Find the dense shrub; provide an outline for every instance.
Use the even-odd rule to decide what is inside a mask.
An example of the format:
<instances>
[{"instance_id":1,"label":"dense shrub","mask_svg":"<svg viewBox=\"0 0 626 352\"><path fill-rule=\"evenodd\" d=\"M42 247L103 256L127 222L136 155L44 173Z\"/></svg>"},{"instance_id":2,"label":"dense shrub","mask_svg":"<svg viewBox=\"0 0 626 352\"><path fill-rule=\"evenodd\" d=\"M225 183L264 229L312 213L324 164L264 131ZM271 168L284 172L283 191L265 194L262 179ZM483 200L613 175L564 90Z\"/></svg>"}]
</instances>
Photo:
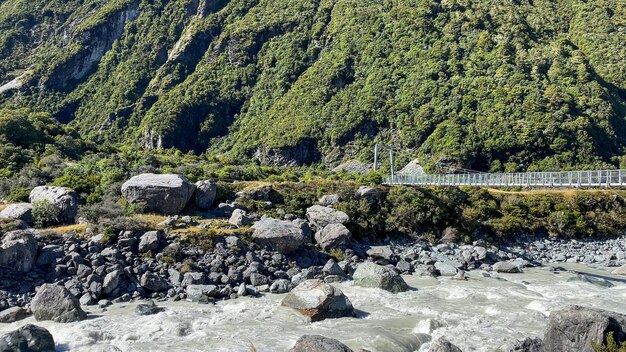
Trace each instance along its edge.
<instances>
[{"instance_id":1,"label":"dense shrub","mask_svg":"<svg viewBox=\"0 0 626 352\"><path fill-rule=\"evenodd\" d=\"M39 227L43 227L58 224L61 213L60 209L50 202L46 200L40 200L32 203L32 215L35 226Z\"/></svg>"}]
</instances>

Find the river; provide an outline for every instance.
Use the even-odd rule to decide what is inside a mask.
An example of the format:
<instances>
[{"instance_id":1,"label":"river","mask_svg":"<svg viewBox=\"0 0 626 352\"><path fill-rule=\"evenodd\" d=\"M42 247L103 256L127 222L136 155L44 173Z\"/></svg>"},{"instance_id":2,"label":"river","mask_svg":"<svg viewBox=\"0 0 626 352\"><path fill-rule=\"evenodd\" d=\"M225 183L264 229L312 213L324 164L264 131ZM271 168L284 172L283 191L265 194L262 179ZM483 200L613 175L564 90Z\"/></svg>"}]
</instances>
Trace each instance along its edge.
<instances>
[{"instance_id":1,"label":"river","mask_svg":"<svg viewBox=\"0 0 626 352\"><path fill-rule=\"evenodd\" d=\"M458 281L447 278L422 278L410 276L403 277L414 290L394 295L382 290L357 287L350 282L336 284L349 298L358 311L357 318L334 319L311 323L293 311L279 305L283 295L268 294L259 298L243 298L221 302L215 305L204 305L187 302L159 302L167 311L151 316L136 316L134 312L135 303L113 305L105 311L96 307L86 307L91 317L85 321L67 324L48 322L35 322L33 318L0 326L0 333L13 330L27 322L46 327L54 336L59 351L287 351L302 334L319 334L340 340L356 351L362 348L372 351L396 352L425 350L431 338L444 336L465 351L493 351L507 342L524 337L542 337L551 311L573 303L626 313L626 279L610 275L608 268L595 268L579 265L567 265L568 269L608 278L616 286L606 288L583 282L567 282L577 274L570 272L553 272L540 268L527 270L521 274L500 274L471 271L467 281Z\"/></svg>"}]
</instances>

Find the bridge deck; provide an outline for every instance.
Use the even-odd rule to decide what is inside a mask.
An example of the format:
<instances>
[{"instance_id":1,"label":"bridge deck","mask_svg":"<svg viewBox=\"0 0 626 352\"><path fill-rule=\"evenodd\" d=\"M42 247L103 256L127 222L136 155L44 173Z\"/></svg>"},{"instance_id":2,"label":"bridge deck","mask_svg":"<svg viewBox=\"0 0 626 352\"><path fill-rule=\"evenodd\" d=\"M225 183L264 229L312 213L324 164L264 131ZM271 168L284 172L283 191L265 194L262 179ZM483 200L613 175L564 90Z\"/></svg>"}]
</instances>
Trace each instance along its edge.
<instances>
[{"instance_id":1,"label":"bridge deck","mask_svg":"<svg viewBox=\"0 0 626 352\"><path fill-rule=\"evenodd\" d=\"M487 187L539 187L543 188L550 187L564 187L568 188L589 187L626 187L626 169L613 170L574 171L556 172L499 173L452 174L410 175L396 175L385 178L383 183L387 185L441 186L464 186Z\"/></svg>"}]
</instances>

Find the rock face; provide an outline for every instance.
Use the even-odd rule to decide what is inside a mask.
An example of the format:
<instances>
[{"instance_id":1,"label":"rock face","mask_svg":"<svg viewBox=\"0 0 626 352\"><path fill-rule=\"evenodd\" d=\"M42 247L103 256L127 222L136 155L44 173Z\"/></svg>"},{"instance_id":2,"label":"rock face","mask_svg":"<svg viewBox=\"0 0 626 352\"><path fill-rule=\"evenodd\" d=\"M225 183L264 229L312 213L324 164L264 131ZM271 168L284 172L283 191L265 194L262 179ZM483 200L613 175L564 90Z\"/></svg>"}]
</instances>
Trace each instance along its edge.
<instances>
[{"instance_id":1,"label":"rock face","mask_svg":"<svg viewBox=\"0 0 626 352\"><path fill-rule=\"evenodd\" d=\"M294 252L305 243L305 236L301 227L296 223L289 221L285 221L269 218L258 221L252 228L254 229L253 241L261 245L266 246L274 250L283 254L288 254Z\"/></svg>"},{"instance_id":2,"label":"rock face","mask_svg":"<svg viewBox=\"0 0 626 352\"><path fill-rule=\"evenodd\" d=\"M593 344L601 344L609 332L614 332L614 338L618 343L626 340L626 315L619 314L602 310L578 306L571 306L561 310L550 313L550 320L543 339L544 349L545 352L562 352L571 351L594 352Z\"/></svg>"},{"instance_id":3,"label":"rock face","mask_svg":"<svg viewBox=\"0 0 626 352\"><path fill-rule=\"evenodd\" d=\"M330 224L326 226L315 234L315 239L318 244L323 250L327 251L333 248L344 246L350 239L352 234L343 224L337 223L335 224Z\"/></svg>"},{"instance_id":4,"label":"rock face","mask_svg":"<svg viewBox=\"0 0 626 352\"><path fill-rule=\"evenodd\" d=\"M55 352L55 345L53 337L47 329L30 324L27 324L14 331L8 333L0 337L0 351L7 352Z\"/></svg>"},{"instance_id":5,"label":"rock face","mask_svg":"<svg viewBox=\"0 0 626 352\"><path fill-rule=\"evenodd\" d=\"M318 205L315 205L307 209L306 214L307 218L312 225L318 230L322 229L330 224L346 224L349 220L349 216L345 213L332 208L322 206Z\"/></svg>"},{"instance_id":6,"label":"rock face","mask_svg":"<svg viewBox=\"0 0 626 352\"><path fill-rule=\"evenodd\" d=\"M12 204L8 206L0 212L0 218L4 218L20 220L25 222L28 224L33 224L32 211L32 205L29 203L19 203L17 204Z\"/></svg>"},{"instance_id":7,"label":"rock face","mask_svg":"<svg viewBox=\"0 0 626 352\"><path fill-rule=\"evenodd\" d=\"M21 307L16 306L4 310L0 312L0 323L12 323L24 319L30 315L26 309Z\"/></svg>"},{"instance_id":8,"label":"rock face","mask_svg":"<svg viewBox=\"0 0 626 352\"><path fill-rule=\"evenodd\" d=\"M429 348L428 352L462 352L462 350L444 338L438 338L432 342Z\"/></svg>"},{"instance_id":9,"label":"rock face","mask_svg":"<svg viewBox=\"0 0 626 352\"><path fill-rule=\"evenodd\" d=\"M35 264L37 252L37 242L32 232L25 230L19 230L6 233L2 238L0 245L0 267L7 268L20 273L26 273L32 270Z\"/></svg>"},{"instance_id":10,"label":"rock face","mask_svg":"<svg viewBox=\"0 0 626 352\"><path fill-rule=\"evenodd\" d=\"M216 197L217 193L217 183L213 180L202 180L204 181L199 181L195 184L196 190L194 194L194 202L196 207L202 210L208 210L212 207Z\"/></svg>"},{"instance_id":11,"label":"rock face","mask_svg":"<svg viewBox=\"0 0 626 352\"><path fill-rule=\"evenodd\" d=\"M79 201L78 203L78 195L71 189L60 187L44 186L34 187L29 196L30 203L36 203L34 202L45 200L51 203L60 210L59 220L63 223L73 223L77 214Z\"/></svg>"},{"instance_id":12,"label":"rock face","mask_svg":"<svg viewBox=\"0 0 626 352\"><path fill-rule=\"evenodd\" d=\"M339 341L334 339L328 338L318 335L305 335L300 337L292 349L289 350L289 352L352 352L352 350L345 345Z\"/></svg>"},{"instance_id":13,"label":"rock face","mask_svg":"<svg viewBox=\"0 0 626 352\"><path fill-rule=\"evenodd\" d=\"M284 306L292 308L304 315L310 317L312 322L318 321L330 318L353 317L355 313L352 304L349 299L345 296L341 290L318 279L311 279L301 283L296 287L283 299L282 304Z\"/></svg>"},{"instance_id":14,"label":"rock face","mask_svg":"<svg viewBox=\"0 0 626 352\"><path fill-rule=\"evenodd\" d=\"M146 252L157 249L159 246L163 236L159 231L150 231L145 233L145 234L141 236L140 241L138 248L139 252Z\"/></svg>"},{"instance_id":15,"label":"rock face","mask_svg":"<svg viewBox=\"0 0 626 352\"><path fill-rule=\"evenodd\" d=\"M252 224L252 220L247 214L244 210L239 209L235 209L232 214L229 220L229 223L235 226L241 227L242 226L248 226Z\"/></svg>"},{"instance_id":16,"label":"rock face","mask_svg":"<svg viewBox=\"0 0 626 352\"><path fill-rule=\"evenodd\" d=\"M357 268L353 276L355 286L380 288L394 293L407 291L408 286L402 277L390 268L378 265L371 262L362 262Z\"/></svg>"},{"instance_id":17,"label":"rock face","mask_svg":"<svg viewBox=\"0 0 626 352\"><path fill-rule=\"evenodd\" d=\"M34 316L38 320L50 320L62 323L66 323L84 320L87 315L81 308L78 299L70 293L70 291L64 287L52 284L45 284L40 287L32 301L31 306L31 310Z\"/></svg>"},{"instance_id":18,"label":"rock face","mask_svg":"<svg viewBox=\"0 0 626 352\"><path fill-rule=\"evenodd\" d=\"M186 178L180 175L170 174L142 174L133 177L122 185L121 191L124 198L131 204L140 204L146 206L145 211L155 212L166 215L178 215L185 207L194 193L195 186L189 182Z\"/></svg>"},{"instance_id":19,"label":"rock face","mask_svg":"<svg viewBox=\"0 0 626 352\"><path fill-rule=\"evenodd\" d=\"M147 272L142 275L140 280L140 284L143 288L153 292L160 292L165 291L170 287L167 281L156 274L151 272Z\"/></svg>"}]
</instances>

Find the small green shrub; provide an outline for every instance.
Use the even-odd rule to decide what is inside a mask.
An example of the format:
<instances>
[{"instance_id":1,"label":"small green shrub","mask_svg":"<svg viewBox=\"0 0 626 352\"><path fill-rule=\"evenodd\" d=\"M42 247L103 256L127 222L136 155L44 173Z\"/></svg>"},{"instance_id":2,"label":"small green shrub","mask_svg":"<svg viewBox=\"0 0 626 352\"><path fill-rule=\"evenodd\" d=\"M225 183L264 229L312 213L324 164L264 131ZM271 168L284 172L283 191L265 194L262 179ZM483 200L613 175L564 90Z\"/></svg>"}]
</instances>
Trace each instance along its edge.
<instances>
[{"instance_id":1,"label":"small green shrub","mask_svg":"<svg viewBox=\"0 0 626 352\"><path fill-rule=\"evenodd\" d=\"M16 202L28 202L31 191L31 189L29 188L15 188L10 191L9 197L8 195L7 200L10 202L18 203Z\"/></svg>"},{"instance_id":2,"label":"small green shrub","mask_svg":"<svg viewBox=\"0 0 626 352\"><path fill-rule=\"evenodd\" d=\"M593 348L595 352L626 352L626 342L619 343L615 341L614 334L613 330L607 334L606 340L606 344L593 344Z\"/></svg>"},{"instance_id":3,"label":"small green shrub","mask_svg":"<svg viewBox=\"0 0 626 352\"><path fill-rule=\"evenodd\" d=\"M46 200L40 200L32 203L32 215L35 226L42 227L59 224L60 220L61 210L54 205L50 202Z\"/></svg>"}]
</instances>

